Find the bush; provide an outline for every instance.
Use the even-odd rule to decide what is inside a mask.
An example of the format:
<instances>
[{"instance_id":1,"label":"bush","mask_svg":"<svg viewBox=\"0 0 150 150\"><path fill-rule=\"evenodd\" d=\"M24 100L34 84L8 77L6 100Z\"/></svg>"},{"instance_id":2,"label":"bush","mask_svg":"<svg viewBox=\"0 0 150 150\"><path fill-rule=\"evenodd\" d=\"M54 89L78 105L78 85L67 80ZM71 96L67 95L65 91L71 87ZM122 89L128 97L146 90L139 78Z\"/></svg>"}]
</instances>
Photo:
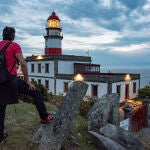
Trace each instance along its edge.
<instances>
[{"instance_id":1,"label":"bush","mask_svg":"<svg viewBox=\"0 0 150 150\"><path fill-rule=\"evenodd\" d=\"M32 81L32 84L36 85L34 86L41 90L41 92L43 96L44 101L49 101L53 98L53 94L52 93L48 93L47 87L46 89L42 84L37 83L36 81ZM24 102L33 103L34 103L34 101L32 97L28 95L24 94L20 94L19 97L19 99L23 100Z\"/></svg>"},{"instance_id":2,"label":"bush","mask_svg":"<svg viewBox=\"0 0 150 150\"><path fill-rule=\"evenodd\" d=\"M149 98L150 96L150 86L146 86L143 88L138 90L138 97L140 98L144 98L148 96Z\"/></svg>"},{"instance_id":3,"label":"bush","mask_svg":"<svg viewBox=\"0 0 150 150\"><path fill-rule=\"evenodd\" d=\"M35 82L37 81L32 81L32 82L35 86L36 87L40 89L42 93L44 101L48 101L53 98L53 97L52 93L48 93L48 91L46 87L45 88L42 84Z\"/></svg>"},{"instance_id":4,"label":"bush","mask_svg":"<svg viewBox=\"0 0 150 150\"><path fill-rule=\"evenodd\" d=\"M86 96L83 100L80 106L79 113L81 116L85 116L89 110L94 104L97 100L96 98L91 98L93 97Z\"/></svg>"}]
</instances>

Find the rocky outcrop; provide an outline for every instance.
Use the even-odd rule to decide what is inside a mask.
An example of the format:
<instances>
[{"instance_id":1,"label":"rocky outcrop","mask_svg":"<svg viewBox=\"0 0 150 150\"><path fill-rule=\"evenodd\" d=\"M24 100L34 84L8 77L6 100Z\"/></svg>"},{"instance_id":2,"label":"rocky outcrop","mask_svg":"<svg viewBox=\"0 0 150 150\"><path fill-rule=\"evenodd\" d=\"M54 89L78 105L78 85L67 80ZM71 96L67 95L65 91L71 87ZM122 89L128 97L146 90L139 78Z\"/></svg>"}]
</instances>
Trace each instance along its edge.
<instances>
[{"instance_id":1,"label":"rocky outcrop","mask_svg":"<svg viewBox=\"0 0 150 150\"><path fill-rule=\"evenodd\" d=\"M145 146L145 142L144 144L140 139L130 132L124 130L120 128L119 127L119 97L117 94L113 93L112 94L101 96L103 97L99 99L89 111L86 116L86 120L89 132L92 136L98 145L100 149L109 150L119 150L123 149L132 150L144 150Z\"/></svg>"},{"instance_id":2,"label":"rocky outcrop","mask_svg":"<svg viewBox=\"0 0 150 150\"><path fill-rule=\"evenodd\" d=\"M97 133L93 131L89 131L90 135L94 138L93 139L100 148L100 150L127 150L119 144L112 140Z\"/></svg>"},{"instance_id":3,"label":"rocky outcrop","mask_svg":"<svg viewBox=\"0 0 150 150\"><path fill-rule=\"evenodd\" d=\"M102 96L102 98L98 99L96 103L94 105L88 112L86 116L86 121L88 126L88 130L95 131L99 131L100 128L106 125L108 122L113 124L117 126L119 126L119 109L118 111L119 105L119 98L118 94L114 93L111 94Z\"/></svg>"},{"instance_id":4,"label":"rocky outcrop","mask_svg":"<svg viewBox=\"0 0 150 150\"><path fill-rule=\"evenodd\" d=\"M144 150L145 145L144 145L143 141L142 141L137 137L130 132L124 130L119 128L114 125L110 124L105 125L104 127L100 128L99 133L104 136L111 139L112 140L118 143L127 149L136 150Z\"/></svg>"},{"instance_id":5,"label":"rocky outcrop","mask_svg":"<svg viewBox=\"0 0 150 150\"><path fill-rule=\"evenodd\" d=\"M73 120L78 112L79 108L80 105L86 93L88 86L85 82L75 81L77 82L73 82L62 103L59 110L56 113L54 119L49 123L51 124L43 125L42 126L34 136L32 140L34 142L39 142L39 148L41 150L60 150L65 140L68 136L69 132L70 132ZM42 137L40 140L40 141L37 140L39 136L43 136Z\"/></svg>"}]
</instances>

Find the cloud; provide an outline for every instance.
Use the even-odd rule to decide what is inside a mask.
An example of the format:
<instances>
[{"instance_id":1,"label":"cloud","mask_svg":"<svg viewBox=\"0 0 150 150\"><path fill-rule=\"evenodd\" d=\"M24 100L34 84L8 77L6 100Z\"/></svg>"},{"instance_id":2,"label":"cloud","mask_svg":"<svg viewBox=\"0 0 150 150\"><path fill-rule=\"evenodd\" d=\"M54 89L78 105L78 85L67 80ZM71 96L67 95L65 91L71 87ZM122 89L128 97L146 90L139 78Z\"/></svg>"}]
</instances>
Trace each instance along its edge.
<instances>
[{"instance_id":1,"label":"cloud","mask_svg":"<svg viewBox=\"0 0 150 150\"><path fill-rule=\"evenodd\" d=\"M44 52L44 42L43 33L45 33L45 27L47 19L52 12L54 10L61 20L62 30L63 36L62 45L62 49L66 52L70 54L71 52L80 51L86 52L88 50L92 51L96 55L94 55L97 60L98 54L103 55L105 52L104 57L109 57L111 62L116 61L116 58L113 54L115 53L116 55L121 57L120 59L124 60L125 55L129 55L133 57L130 61L134 60L133 54L141 54L143 57L145 52L145 59L149 53L150 25L150 0L140 0L136 1L126 0L87 0L89 1L81 0L71 0L67 1L61 0L45 0L44 2L41 0L24 1L20 0L16 0L12 1L8 0L0 0L0 21L1 19L0 29L2 30L4 26L8 25L16 27L16 41L20 43L24 51L25 55L39 54Z\"/></svg>"},{"instance_id":2,"label":"cloud","mask_svg":"<svg viewBox=\"0 0 150 150\"><path fill-rule=\"evenodd\" d=\"M141 49L142 51L142 53L147 53L145 52L150 53L149 51L150 47L150 44L148 43L144 43L146 44L132 44L128 46L124 46L118 47L120 46L116 47L111 47L111 51L115 52L114 51L121 53L124 52L130 53L128 52L137 53L141 53Z\"/></svg>"}]
</instances>

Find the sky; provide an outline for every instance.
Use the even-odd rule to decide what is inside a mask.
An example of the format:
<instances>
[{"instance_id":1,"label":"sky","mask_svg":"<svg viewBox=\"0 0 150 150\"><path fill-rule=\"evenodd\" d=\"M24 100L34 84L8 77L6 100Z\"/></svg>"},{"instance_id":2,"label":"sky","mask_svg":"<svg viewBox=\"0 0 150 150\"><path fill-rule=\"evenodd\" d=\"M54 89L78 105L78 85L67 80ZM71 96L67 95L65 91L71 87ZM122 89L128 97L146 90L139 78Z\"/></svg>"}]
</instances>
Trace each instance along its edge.
<instances>
[{"instance_id":1,"label":"sky","mask_svg":"<svg viewBox=\"0 0 150 150\"><path fill-rule=\"evenodd\" d=\"M16 28L16 37L15 42L18 42L21 46L25 57L27 56L44 54L45 41L43 35L45 33L45 29L48 17L50 16L53 11L55 11L57 16L60 17L63 36L62 45L62 53L68 55L92 56L92 63L99 64L103 67L107 67L111 68L115 67L122 68L130 68L134 67L139 68L150 68L150 0L65 0L25 0L0 0L0 34L2 34L2 31L5 26L10 26ZM1 36L0 40L2 40Z\"/></svg>"}]
</instances>

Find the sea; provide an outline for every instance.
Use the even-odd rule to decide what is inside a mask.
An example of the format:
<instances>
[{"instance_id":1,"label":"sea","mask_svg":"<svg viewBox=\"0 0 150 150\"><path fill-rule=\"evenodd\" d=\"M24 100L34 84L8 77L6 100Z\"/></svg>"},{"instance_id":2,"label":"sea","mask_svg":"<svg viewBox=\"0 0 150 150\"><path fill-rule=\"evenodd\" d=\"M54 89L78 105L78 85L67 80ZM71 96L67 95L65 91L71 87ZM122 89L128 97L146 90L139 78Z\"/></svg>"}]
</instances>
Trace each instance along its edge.
<instances>
[{"instance_id":1,"label":"sea","mask_svg":"<svg viewBox=\"0 0 150 150\"><path fill-rule=\"evenodd\" d=\"M106 72L119 73L128 73L126 74L130 73L129 74L131 73L136 74L140 74L140 88L142 88L148 85L150 86L150 68L110 68L109 66L109 70L106 66L106 68L101 68L101 72L105 72L108 73Z\"/></svg>"}]
</instances>

